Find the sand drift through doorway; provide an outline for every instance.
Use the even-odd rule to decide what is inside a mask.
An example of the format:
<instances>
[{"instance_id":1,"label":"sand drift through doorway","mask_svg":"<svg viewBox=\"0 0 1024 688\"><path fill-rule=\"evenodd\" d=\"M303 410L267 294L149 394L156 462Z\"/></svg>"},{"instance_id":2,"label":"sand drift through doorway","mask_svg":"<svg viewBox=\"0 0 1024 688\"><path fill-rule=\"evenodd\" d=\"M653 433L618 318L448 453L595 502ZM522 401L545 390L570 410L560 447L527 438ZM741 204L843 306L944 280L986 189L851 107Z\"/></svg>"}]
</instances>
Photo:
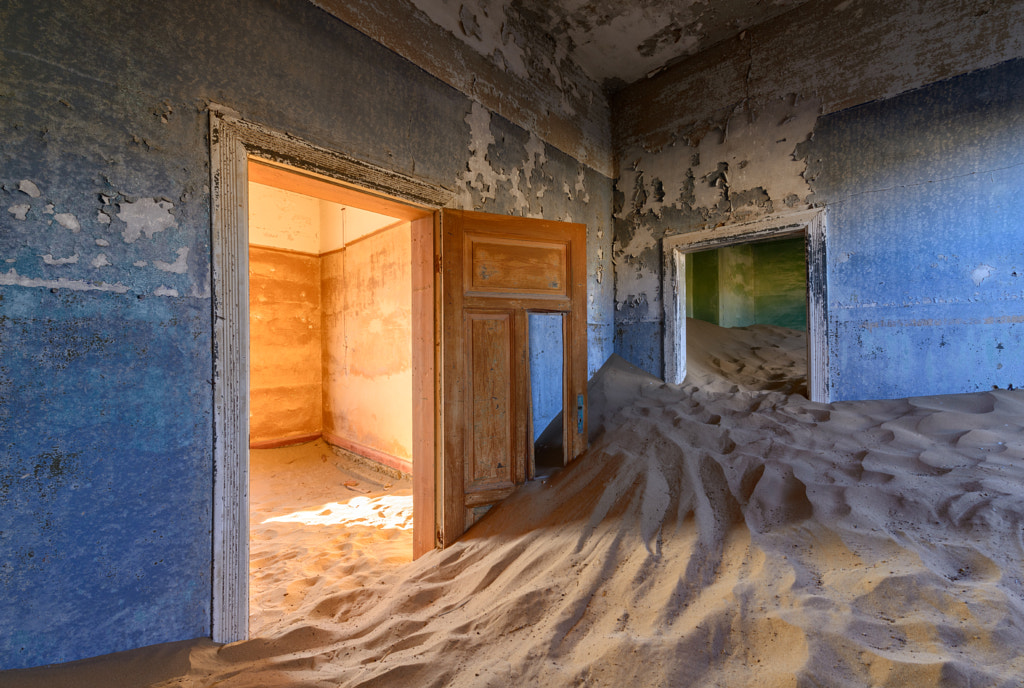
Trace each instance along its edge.
<instances>
[{"instance_id":1,"label":"sand drift through doorway","mask_svg":"<svg viewBox=\"0 0 1024 688\"><path fill-rule=\"evenodd\" d=\"M825 240L826 228L825 211L816 209L775 215L755 222L724 226L702 231L666 236L662 243L664 264L662 289L665 321L664 336L664 377L667 383L680 384L686 376L686 289L685 256L690 253L768 240L803 237L805 242L807 273L807 395L812 401L829 402L829 365L826 308Z\"/></svg>"}]
</instances>

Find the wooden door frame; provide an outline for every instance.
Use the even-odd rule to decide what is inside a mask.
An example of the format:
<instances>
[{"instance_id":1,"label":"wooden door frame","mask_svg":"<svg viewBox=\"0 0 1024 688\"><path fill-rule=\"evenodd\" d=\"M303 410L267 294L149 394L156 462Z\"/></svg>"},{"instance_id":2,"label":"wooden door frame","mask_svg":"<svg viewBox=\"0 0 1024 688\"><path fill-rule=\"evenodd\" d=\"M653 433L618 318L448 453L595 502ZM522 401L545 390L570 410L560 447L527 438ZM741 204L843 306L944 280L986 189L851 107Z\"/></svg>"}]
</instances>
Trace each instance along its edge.
<instances>
[{"instance_id":1,"label":"wooden door frame","mask_svg":"<svg viewBox=\"0 0 1024 688\"><path fill-rule=\"evenodd\" d=\"M287 134L244 120L231 109L211 104L210 119L213 364L213 479L211 637L216 642L232 642L248 638L249 517L248 412L249 401L248 198L248 163L252 156L300 170L311 179L341 185L378 198L381 203L398 201L405 207L419 208L419 220L413 220L413 378L414 552L433 548L435 535L435 468L438 462L436 437L437 415L438 296L434 268L439 249L438 210L452 202L452 191L307 143ZM425 308L430 308L430 318L423 317Z\"/></svg>"},{"instance_id":2,"label":"wooden door frame","mask_svg":"<svg viewBox=\"0 0 1024 688\"><path fill-rule=\"evenodd\" d=\"M754 222L728 225L708 230L668 236L662 240L663 258L662 296L664 312L664 376L666 383L681 384L686 374L686 333L685 254L766 240L801 236L805 238L807 268L808 352L807 360L808 396L810 400L825 403L830 401L829 378L829 356L827 331L826 234L826 209L813 209L773 215Z\"/></svg>"},{"instance_id":3,"label":"wooden door frame","mask_svg":"<svg viewBox=\"0 0 1024 688\"><path fill-rule=\"evenodd\" d=\"M439 244L443 257L441 274L439 315L443 380L439 391L444 402L439 406L442 426L438 431L439 457L438 489L445 495L438 508L438 545L447 547L457 540L471 523L466 523L465 476L466 442L469 438L464 423L468 391L464 342L465 308L478 312L510 313L512 329L526 336L528 312L555 312L563 314L563 445L566 462L580 454L587 448L587 439L586 238L586 225L542 219L492 215L473 211L447 209L442 212L443 236ZM471 238L518 236L525 241L536 240L535 232L543 227L551 243L564 243L568 261L569 277L565 295L497 290L493 292L468 290L472 280ZM529 414L530 394L527 371L526 382L514 383L512 392L517 413ZM577 397L581 403L579 423L565 416L566 412L577 409ZM528 359L515 364L528 371ZM522 483L530 470L518 471ZM529 424L524 419L521 429L526 433ZM491 502L501 498L493 493ZM524 349L513 353L528 354Z\"/></svg>"}]
</instances>

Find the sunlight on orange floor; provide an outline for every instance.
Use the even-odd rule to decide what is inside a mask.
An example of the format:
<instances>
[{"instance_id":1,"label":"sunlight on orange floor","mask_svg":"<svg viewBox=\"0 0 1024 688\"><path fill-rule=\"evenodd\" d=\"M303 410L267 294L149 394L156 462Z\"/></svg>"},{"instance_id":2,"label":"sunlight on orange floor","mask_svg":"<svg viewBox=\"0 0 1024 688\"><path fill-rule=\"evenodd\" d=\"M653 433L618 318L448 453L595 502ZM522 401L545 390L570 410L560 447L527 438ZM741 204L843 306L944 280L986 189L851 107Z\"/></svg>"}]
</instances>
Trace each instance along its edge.
<instances>
[{"instance_id":1,"label":"sunlight on orange floor","mask_svg":"<svg viewBox=\"0 0 1024 688\"><path fill-rule=\"evenodd\" d=\"M356 497L345 502L331 502L312 510L298 511L267 519L261 523L280 522L289 522L320 526L351 526L355 525L406 530L412 530L413 496L382 495L374 497Z\"/></svg>"}]
</instances>

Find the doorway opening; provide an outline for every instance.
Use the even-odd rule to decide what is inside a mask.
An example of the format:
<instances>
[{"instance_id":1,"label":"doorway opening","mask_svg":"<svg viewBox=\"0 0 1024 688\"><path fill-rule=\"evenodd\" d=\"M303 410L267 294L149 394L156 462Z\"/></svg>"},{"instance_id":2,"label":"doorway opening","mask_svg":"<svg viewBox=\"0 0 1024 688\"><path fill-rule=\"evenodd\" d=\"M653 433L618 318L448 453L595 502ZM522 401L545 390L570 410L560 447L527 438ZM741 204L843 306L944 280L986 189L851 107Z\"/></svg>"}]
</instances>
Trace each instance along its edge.
<instances>
[{"instance_id":1,"label":"doorway opening","mask_svg":"<svg viewBox=\"0 0 1024 688\"><path fill-rule=\"evenodd\" d=\"M250 634L261 635L279 630L274 623L343 588L371 583L363 578L412 560L413 551L412 438L412 223L385 206L375 213L373 198L325 182L317 183L296 171L250 158L248 166L250 531Z\"/></svg>"},{"instance_id":2,"label":"doorway opening","mask_svg":"<svg viewBox=\"0 0 1024 688\"><path fill-rule=\"evenodd\" d=\"M664 353L666 382L680 384L686 376L687 318L696 323L706 322L723 327L744 327L760 322L806 332L806 394L812 401L829 401L825 260L825 218L822 209L772 216L755 222L666 237L663 241L663 297L665 313Z\"/></svg>"},{"instance_id":3,"label":"doorway opening","mask_svg":"<svg viewBox=\"0 0 1024 688\"><path fill-rule=\"evenodd\" d=\"M715 351L708 362L724 377L741 384L806 394L806 376L807 285L805 242L803 236L731 245L684 254L687 351Z\"/></svg>"},{"instance_id":4,"label":"doorway opening","mask_svg":"<svg viewBox=\"0 0 1024 688\"><path fill-rule=\"evenodd\" d=\"M361 161L244 120L222 108L211 108L210 127L212 239L213 403L211 636L215 642L232 642L248 638L250 493L249 358L249 165L262 165L284 177L279 188L410 221L413 556L454 543L474 521L478 512L514 492L532 466L527 332L527 312L560 313L563 319L563 409L575 412L574 422L563 423L563 460L576 457L586 449L586 225L448 209L454 193L450 190ZM355 439L357 453L364 454L368 444ZM321 415L330 410L321 391ZM298 179L303 188L288 187Z\"/></svg>"},{"instance_id":5,"label":"doorway opening","mask_svg":"<svg viewBox=\"0 0 1024 688\"><path fill-rule=\"evenodd\" d=\"M529 375L531 414L532 467L529 472L530 477L541 477L549 475L564 466L568 461L565 451L564 426L565 409L569 408L566 402L565 370L564 317L563 313L527 312L529 359Z\"/></svg>"},{"instance_id":6,"label":"doorway opening","mask_svg":"<svg viewBox=\"0 0 1024 688\"><path fill-rule=\"evenodd\" d=\"M315 145L241 118L227 108L211 106L210 117L213 361L213 454L211 638L216 642L234 642L249 637L250 428L249 423L250 380L249 355L249 167L254 161L286 176L281 188L411 222L412 380L413 557L435 547L435 494L437 382L435 378L437 331L435 316L437 293L434 278L439 209L451 202L451 191Z\"/></svg>"}]
</instances>

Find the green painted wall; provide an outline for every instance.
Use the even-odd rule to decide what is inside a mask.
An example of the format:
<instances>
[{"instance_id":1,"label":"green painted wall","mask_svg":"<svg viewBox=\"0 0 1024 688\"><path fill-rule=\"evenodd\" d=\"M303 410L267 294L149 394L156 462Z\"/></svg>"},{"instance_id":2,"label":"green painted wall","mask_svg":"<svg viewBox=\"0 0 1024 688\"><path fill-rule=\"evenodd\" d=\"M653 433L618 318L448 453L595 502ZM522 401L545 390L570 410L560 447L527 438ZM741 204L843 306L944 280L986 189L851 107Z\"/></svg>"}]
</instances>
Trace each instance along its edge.
<instances>
[{"instance_id":1,"label":"green painted wall","mask_svg":"<svg viewBox=\"0 0 1024 688\"><path fill-rule=\"evenodd\" d=\"M757 323L777 325L804 331L807 326L806 293L806 262L804 238L799 238L757 244L753 245L755 273L755 310Z\"/></svg>"},{"instance_id":2,"label":"green painted wall","mask_svg":"<svg viewBox=\"0 0 1024 688\"><path fill-rule=\"evenodd\" d=\"M686 255L686 260L688 315L694 318L717 324L719 308L719 289L718 256L716 250Z\"/></svg>"},{"instance_id":3,"label":"green painted wall","mask_svg":"<svg viewBox=\"0 0 1024 688\"><path fill-rule=\"evenodd\" d=\"M798 238L721 248L687 255L686 280L687 316L726 327L740 327L755 324L771 324L804 331L807 325L806 302L806 264L804 238Z\"/></svg>"}]
</instances>

